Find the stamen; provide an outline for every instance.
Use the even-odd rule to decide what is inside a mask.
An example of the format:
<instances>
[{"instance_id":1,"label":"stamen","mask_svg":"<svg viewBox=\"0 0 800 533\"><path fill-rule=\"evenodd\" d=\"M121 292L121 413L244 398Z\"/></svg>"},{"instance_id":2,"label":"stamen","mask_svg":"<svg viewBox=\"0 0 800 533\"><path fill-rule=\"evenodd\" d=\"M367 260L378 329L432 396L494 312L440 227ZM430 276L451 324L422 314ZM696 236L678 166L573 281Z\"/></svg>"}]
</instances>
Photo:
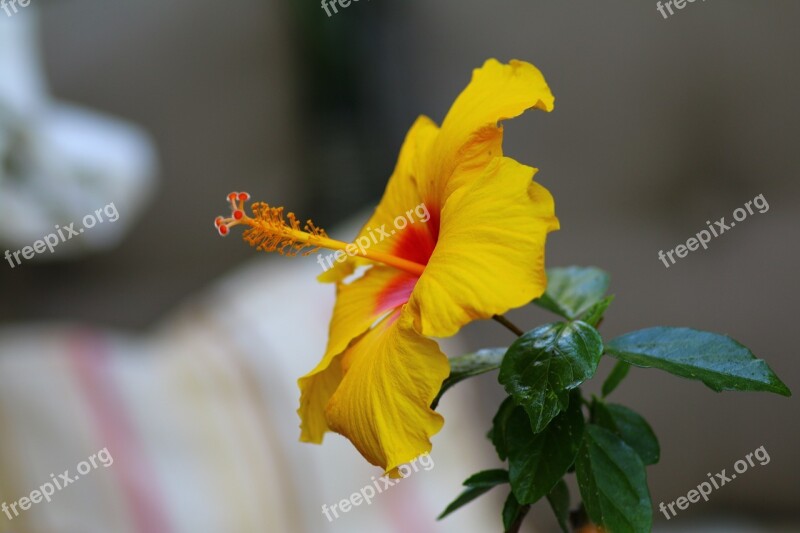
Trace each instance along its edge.
<instances>
[{"instance_id":1,"label":"stamen","mask_svg":"<svg viewBox=\"0 0 800 533\"><path fill-rule=\"evenodd\" d=\"M324 248L351 252L353 248L347 243L329 238L323 229L316 226L311 220L307 220L302 228L294 213L290 212L284 215L284 207L272 207L265 203L255 203L252 207L252 217L245 214L244 203L251 198L247 192L231 192L227 197L231 210L231 217L217 217L214 222L218 232L223 237L228 235L232 227L239 225L249 226L243 233L244 240L261 251L271 252L276 251L283 255L294 256L301 252L305 256ZM370 260L386 264L418 276L425 270L423 265L383 252L359 249L357 255Z\"/></svg>"},{"instance_id":2,"label":"stamen","mask_svg":"<svg viewBox=\"0 0 800 533\"><path fill-rule=\"evenodd\" d=\"M299 222L293 213L289 213L284 217L282 207L275 208L263 203L257 203L252 206L253 216L247 216L244 209L244 203L250 199L250 195L245 192L231 192L227 197L231 210L231 217L216 217L215 226L221 236L227 236L232 227L242 224L250 227L243 233L244 240L261 251L276 251L283 255L294 256L303 251L304 256L319 250L318 240L327 239L327 235L321 228L317 228L309 219L301 229Z\"/></svg>"},{"instance_id":3,"label":"stamen","mask_svg":"<svg viewBox=\"0 0 800 533\"><path fill-rule=\"evenodd\" d=\"M234 212L234 219L250 226L242 235L245 240L260 251L272 252L276 251L282 255L293 256L302 251L304 256L317 251L322 243L322 240L328 238L324 230L315 226L309 219L302 228L294 213L289 213L284 216L284 207L272 207L265 203L257 203L253 205L253 217L237 217L238 212Z\"/></svg>"}]
</instances>

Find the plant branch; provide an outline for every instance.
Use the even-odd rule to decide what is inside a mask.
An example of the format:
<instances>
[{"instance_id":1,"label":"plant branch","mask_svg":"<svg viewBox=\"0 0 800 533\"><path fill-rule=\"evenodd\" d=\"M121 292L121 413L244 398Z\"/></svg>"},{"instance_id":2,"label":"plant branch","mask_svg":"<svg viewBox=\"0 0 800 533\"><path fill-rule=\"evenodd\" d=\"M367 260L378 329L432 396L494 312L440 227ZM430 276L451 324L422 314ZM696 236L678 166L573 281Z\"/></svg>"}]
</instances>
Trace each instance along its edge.
<instances>
[{"instance_id":1,"label":"plant branch","mask_svg":"<svg viewBox=\"0 0 800 533\"><path fill-rule=\"evenodd\" d=\"M523 331L507 319L502 315L494 315L492 318L496 321L501 324L512 332L520 338L525 333Z\"/></svg>"}]
</instances>

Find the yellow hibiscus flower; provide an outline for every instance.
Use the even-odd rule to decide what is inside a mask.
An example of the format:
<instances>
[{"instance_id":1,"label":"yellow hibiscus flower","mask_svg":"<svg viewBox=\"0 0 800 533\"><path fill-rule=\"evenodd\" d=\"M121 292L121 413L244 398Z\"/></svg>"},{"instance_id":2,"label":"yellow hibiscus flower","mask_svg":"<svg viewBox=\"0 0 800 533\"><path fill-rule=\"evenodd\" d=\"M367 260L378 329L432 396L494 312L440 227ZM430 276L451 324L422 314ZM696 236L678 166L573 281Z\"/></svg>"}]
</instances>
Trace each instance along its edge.
<instances>
[{"instance_id":1,"label":"yellow hibiscus flower","mask_svg":"<svg viewBox=\"0 0 800 533\"><path fill-rule=\"evenodd\" d=\"M249 226L244 238L260 249L292 254L311 246L348 251L349 257L319 278L336 283L337 295L326 352L317 367L299 380L302 441L320 443L328 430L345 435L369 462L382 468L391 476L399 476L398 467L431 450L430 438L442 428L443 418L429 407L449 373L448 360L431 337L448 337L472 320L486 319L523 305L540 296L545 289L544 253L546 234L559 228L550 192L532 180L536 170L502 155L503 129L497 122L517 116L531 108L552 111L554 99L540 71L530 64L516 60L504 65L492 58L474 72L471 82L455 101L440 128L428 117L420 117L409 131L381 202L358 236L368 238L372 228L393 228L396 218L423 204L429 220L405 225L383 240L371 239L369 250L331 239L309 221L303 229L292 213L285 222L282 209L256 204L253 218L244 214L245 193L230 195L233 217L216 219L215 225L223 235L238 223ZM362 276L350 281L356 265L370 265Z\"/></svg>"}]
</instances>

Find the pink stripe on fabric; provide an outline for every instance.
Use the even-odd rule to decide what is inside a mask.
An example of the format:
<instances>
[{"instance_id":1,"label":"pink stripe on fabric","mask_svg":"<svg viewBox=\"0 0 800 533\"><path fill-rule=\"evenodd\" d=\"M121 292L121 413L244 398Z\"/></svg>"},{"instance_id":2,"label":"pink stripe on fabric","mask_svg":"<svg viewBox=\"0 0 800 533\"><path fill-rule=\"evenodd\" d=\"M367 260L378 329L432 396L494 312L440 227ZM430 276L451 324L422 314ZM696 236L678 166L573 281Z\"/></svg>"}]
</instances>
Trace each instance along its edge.
<instances>
[{"instance_id":1,"label":"pink stripe on fabric","mask_svg":"<svg viewBox=\"0 0 800 533\"><path fill-rule=\"evenodd\" d=\"M169 523L152 464L148 461L126 410L124 401L117 393L109 367L109 359L105 341L97 335L82 331L71 338L69 353L76 379L95 420L100 437L114 459L112 470L117 479L130 510L135 530L140 533L166 533L172 530Z\"/></svg>"}]
</instances>

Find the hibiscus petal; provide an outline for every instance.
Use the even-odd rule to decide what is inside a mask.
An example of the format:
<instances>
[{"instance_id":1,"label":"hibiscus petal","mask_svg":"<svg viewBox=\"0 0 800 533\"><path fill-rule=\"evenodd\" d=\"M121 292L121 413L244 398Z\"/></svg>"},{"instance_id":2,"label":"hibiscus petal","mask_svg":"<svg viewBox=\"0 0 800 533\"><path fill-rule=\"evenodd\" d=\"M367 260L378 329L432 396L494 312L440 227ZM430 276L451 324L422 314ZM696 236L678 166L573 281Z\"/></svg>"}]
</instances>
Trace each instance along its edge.
<instances>
[{"instance_id":1,"label":"hibiscus petal","mask_svg":"<svg viewBox=\"0 0 800 533\"><path fill-rule=\"evenodd\" d=\"M413 326L414 315L404 307L384 320L350 347L341 360L345 375L328 405L327 416L331 428L348 438L369 462L384 469L390 476L399 477L397 467L431 450L430 437L441 429L444 419L429 407L449 373L449 363L435 342L420 335Z\"/></svg>"},{"instance_id":2,"label":"hibiscus petal","mask_svg":"<svg viewBox=\"0 0 800 533\"><path fill-rule=\"evenodd\" d=\"M494 59L488 59L481 68L475 70L470 83L454 102L443 123L434 145L429 152L425 179L420 181L422 196L433 211L442 206L452 192L463 185L477 179L492 159L502 156L502 129L497 122L518 116L528 109L535 108L547 111L553 110L554 98L541 72L530 63L513 60L508 64L502 64Z\"/></svg>"},{"instance_id":3,"label":"hibiscus petal","mask_svg":"<svg viewBox=\"0 0 800 533\"><path fill-rule=\"evenodd\" d=\"M408 275L389 267L381 266L374 266L367 271L364 276L349 284L339 284L338 292L330 327L328 345L324 357L314 370L299 379L298 384L301 390L300 406L298 410L301 420L301 441L321 443L325 432L329 429L324 416L324 409L342 377L342 371L338 356L344 352L351 341L363 334L382 316L407 301L410 291L407 281ZM398 288L405 291L405 296L398 301Z\"/></svg>"},{"instance_id":4,"label":"hibiscus petal","mask_svg":"<svg viewBox=\"0 0 800 533\"><path fill-rule=\"evenodd\" d=\"M554 212L553 198L545 188L531 181L536 170L508 158L496 158L478 179L454 192L443 208L439 242L412 295L411 301L420 311L420 332L426 336L445 337L456 333L461 326L473 320L487 318L526 304L543 293L545 289L544 251L546 234L559 228Z\"/></svg>"},{"instance_id":5,"label":"hibiscus petal","mask_svg":"<svg viewBox=\"0 0 800 533\"><path fill-rule=\"evenodd\" d=\"M435 230L439 228L434 226L432 221L430 225L423 224L416 213L411 214L414 223L401 230L395 228L395 219L400 216L405 216L409 210L413 210L422 203L416 180L420 168L419 153L432 143L438 131L437 127L428 117L420 116L415 122L407 134L403 144L393 173L388 183L383 196L373 215L363 227L354 242L358 242L358 238L364 237L369 241L368 249L375 251L386 252L416 261L418 257L394 250L402 239L425 243L431 250L435 244ZM340 281L353 272L354 265L365 262L357 258L349 258L346 262L337 264L330 270L318 277L318 281L327 282ZM389 234L388 238L381 234L380 229Z\"/></svg>"},{"instance_id":6,"label":"hibiscus petal","mask_svg":"<svg viewBox=\"0 0 800 533\"><path fill-rule=\"evenodd\" d=\"M439 129L432 120L424 116L420 116L412 126L407 134L400 152L394 171L388 182L383 196L374 213L362 230L361 235L365 235L368 228L377 228L385 224L387 230L393 229L395 219L413 209L422 202L417 185L417 178L420 163L418 155L431 145ZM388 250L392 247L386 241L381 241L374 249Z\"/></svg>"}]
</instances>

